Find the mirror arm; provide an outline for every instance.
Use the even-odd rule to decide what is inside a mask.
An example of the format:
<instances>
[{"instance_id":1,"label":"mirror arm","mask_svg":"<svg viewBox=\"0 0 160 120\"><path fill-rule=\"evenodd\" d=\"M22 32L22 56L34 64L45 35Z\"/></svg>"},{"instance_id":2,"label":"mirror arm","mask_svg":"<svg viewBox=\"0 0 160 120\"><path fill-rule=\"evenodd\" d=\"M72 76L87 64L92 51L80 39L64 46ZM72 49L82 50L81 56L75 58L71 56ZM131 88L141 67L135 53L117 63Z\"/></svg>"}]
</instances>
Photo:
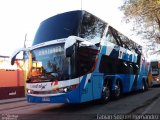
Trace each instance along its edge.
<instances>
[{"instance_id":1,"label":"mirror arm","mask_svg":"<svg viewBox=\"0 0 160 120\"><path fill-rule=\"evenodd\" d=\"M30 50L29 48L19 48L21 49L16 49L13 53L11 57L11 65L14 65L15 60L17 55L22 51L27 52L31 51Z\"/></svg>"}]
</instances>

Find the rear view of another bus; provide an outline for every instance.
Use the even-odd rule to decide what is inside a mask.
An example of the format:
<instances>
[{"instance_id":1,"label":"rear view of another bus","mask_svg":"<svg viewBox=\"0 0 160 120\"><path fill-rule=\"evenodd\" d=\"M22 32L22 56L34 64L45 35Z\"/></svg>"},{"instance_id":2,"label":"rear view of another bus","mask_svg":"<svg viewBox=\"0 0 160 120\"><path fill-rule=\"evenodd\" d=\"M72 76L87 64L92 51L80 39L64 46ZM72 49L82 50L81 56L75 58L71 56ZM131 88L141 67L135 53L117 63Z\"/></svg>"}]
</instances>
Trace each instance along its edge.
<instances>
[{"instance_id":1,"label":"rear view of another bus","mask_svg":"<svg viewBox=\"0 0 160 120\"><path fill-rule=\"evenodd\" d=\"M156 85L160 85L160 62L158 61L151 61L151 69L153 78L152 82L154 87L155 84Z\"/></svg>"}]
</instances>

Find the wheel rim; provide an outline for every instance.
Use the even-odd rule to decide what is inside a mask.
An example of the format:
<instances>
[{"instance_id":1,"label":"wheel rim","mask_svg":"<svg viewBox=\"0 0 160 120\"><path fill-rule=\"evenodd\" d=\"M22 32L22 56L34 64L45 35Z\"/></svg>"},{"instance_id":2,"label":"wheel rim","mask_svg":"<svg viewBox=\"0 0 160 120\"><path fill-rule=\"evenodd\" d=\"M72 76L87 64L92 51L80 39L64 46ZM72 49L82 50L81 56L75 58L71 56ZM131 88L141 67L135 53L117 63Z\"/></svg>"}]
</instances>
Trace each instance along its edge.
<instances>
[{"instance_id":1,"label":"wheel rim","mask_svg":"<svg viewBox=\"0 0 160 120\"><path fill-rule=\"evenodd\" d=\"M142 90L145 91L146 87L145 88L145 83L143 81L142 86Z\"/></svg>"},{"instance_id":2,"label":"wheel rim","mask_svg":"<svg viewBox=\"0 0 160 120\"><path fill-rule=\"evenodd\" d=\"M145 87L143 83L142 89L144 92L145 88Z\"/></svg>"},{"instance_id":3,"label":"wheel rim","mask_svg":"<svg viewBox=\"0 0 160 120\"><path fill-rule=\"evenodd\" d=\"M116 84L115 89L115 96L118 97L119 97L121 93L121 88L119 80Z\"/></svg>"},{"instance_id":4,"label":"wheel rim","mask_svg":"<svg viewBox=\"0 0 160 120\"><path fill-rule=\"evenodd\" d=\"M105 101L109 100L110 96L110 90L108 86L104 86L103 89L103 98Z\"/></svg>"}]
</instances>

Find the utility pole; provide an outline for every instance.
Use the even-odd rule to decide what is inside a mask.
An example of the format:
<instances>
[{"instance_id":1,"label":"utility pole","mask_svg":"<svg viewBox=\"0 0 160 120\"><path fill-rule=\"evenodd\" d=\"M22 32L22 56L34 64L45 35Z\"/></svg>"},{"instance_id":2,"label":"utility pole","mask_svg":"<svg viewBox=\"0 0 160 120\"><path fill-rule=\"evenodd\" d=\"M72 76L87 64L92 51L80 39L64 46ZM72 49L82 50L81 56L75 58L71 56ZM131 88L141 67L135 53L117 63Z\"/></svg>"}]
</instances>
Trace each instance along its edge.
<instances>
[{"instance_id":1,"label":"utility pole","mask_svg":"<svg viewBox=\"0 0 160 120\"><path fill-rule=\"evenodd\" d=\"M23 62L24 60L23 66L24 80L24 90L25 92L24 92L26 96L26 82L27 77L26 64L25 66L26 62L25 60L26 54L27 53L23 52ZM25 35L24 46L24 48L28 47L26 46L27 36L27 32Z\"/></svg>"},{"instance_id":2,"label":"utility pole","mask_svg":"<svg viewBox=\"0 0 160 120\"><path fill-rule=\"evenodd\" d=\"M27 38L27 32L25 35L24 46L24 48L26 48L26 44Z\"/></svg>"}]
</instances>

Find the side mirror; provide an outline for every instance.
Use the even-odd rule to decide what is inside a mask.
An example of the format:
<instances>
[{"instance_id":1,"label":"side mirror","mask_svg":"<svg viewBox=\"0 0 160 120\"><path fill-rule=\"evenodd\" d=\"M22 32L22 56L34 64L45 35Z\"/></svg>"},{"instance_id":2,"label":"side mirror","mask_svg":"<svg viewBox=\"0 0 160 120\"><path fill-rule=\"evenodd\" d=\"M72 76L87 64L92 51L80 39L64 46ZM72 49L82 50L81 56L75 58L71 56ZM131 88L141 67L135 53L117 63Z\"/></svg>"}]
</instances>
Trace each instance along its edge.
<instances>
[{"instance_id":1,"label":"side mirror","mask_svg":"<svg viewBox=\"0 0 160 120\"><path fill-rule=\"evenodd\" d=\"M64 48L65 50L64 49L65 53L66 58L67 57L71 57L73 55L74 51L74 45L76 42L76 36L71 36L66 39Z\"/></svg>"},{"instance_id":2,"label":"side mirror","mask_svg":"<svg viewBox=\"0 0 160 120\"><path fill-rule=\"evenodd\" d=\"M94 44L79 37L75 36L71 36L66 39L64 48L65 50L64 49L65 53L66 58L67 57L71 57L73 54L75 50L75 45L77 42L81 43L81 46L93 46Z\"/></svg>"},{"instance_id":3,"label":"side mirror","mask_svg":"<svg viewBox=\"0 0 160 120\"><path fill-rule=\"evenodd\" d=\"M65 50L65 56L67 57L71 57L74 53L74 45L73 45L69 47Z\"/></svg>"},{"instance_id":4,"label":"side mirror","mask_svg":"<svg viewBox=\"0 0 160 120\"><path fill-rule=\"evenodd\" d=\"M16 49L13 53L11 57L11 65L15 65L14 64L17 54L21 52L21 51L28 52L29 50L29 48L19 48L21 49Z\"/></svg>"},{"instance_id":5,"label":"side mirror","mask_svg":"<svg viewBox=\"0 0 160 120\"><path fill-rule=\"evenodd\" d=\"M100 43L96 43L95 45L96 47L100 47Z\"/></svg>"}]
</instances>

